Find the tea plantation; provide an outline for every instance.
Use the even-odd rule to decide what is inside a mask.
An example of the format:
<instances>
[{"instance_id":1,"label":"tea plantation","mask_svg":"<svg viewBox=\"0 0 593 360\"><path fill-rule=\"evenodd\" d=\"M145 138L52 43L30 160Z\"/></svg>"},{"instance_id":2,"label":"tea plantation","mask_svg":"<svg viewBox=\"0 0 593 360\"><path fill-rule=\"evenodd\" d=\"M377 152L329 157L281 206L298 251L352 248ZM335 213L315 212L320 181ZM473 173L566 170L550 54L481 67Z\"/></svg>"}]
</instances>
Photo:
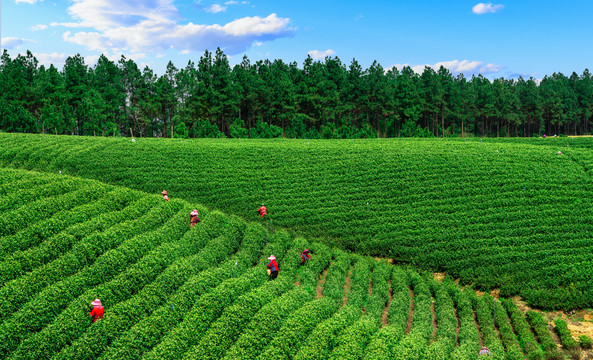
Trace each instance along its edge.
<instances>
[{"instance_id":1,"label":"tea plantation","mask_svg":"<svg viewBox=\"0 0 593 360\"><path fill-rule=\"evenodd\" d=\"M439 282L430 274L300 237L294 237L284 230L268 231L264 226L175 198L166 203L161 196L65 175L5 168L0 168L0 358L7 359L434 359L476 359L481 346L487 346L495 359L562 359L568 355L578 356L579 344L561 334L563 348L559 350L541 312L522 313L512 300L476 294L473 288L463 289L448 277ZM91 300L100 297L105 308L105 317L92 324L89 314ZM270 281L265 271L269 254L277 255L280 271L278 278ZM203 222L190 229L189 211L197 207ZM305 247L311 250L312 260L300 268L300 253ZM48 157L46 167L54 161Z\"/></svg>"},{"instance_id":2,"label":"tea plantation","mask_svg":"<svg viewBox=\"0 0 593 360\"><path fill-rule=\"evenodd\" d=\"M590 259L593 248L593 199L590 195L593 183L590 170L593 166L593 138L504 139L446 139L324 140L152 139L69 137L12 134L0 134L0 165L79 176L156 194L166 189L172 199L181 199L253 221L356 253L393 259L398 264L413 265L425 270L440 271L484 291L499 289L502 296L520 295L533 306L543 309L576 309L593 307L593 289L590 285L593 269ZM257 216L256 210L263 201L270 213L265 224Z\"/></svg>"}]
</instances>

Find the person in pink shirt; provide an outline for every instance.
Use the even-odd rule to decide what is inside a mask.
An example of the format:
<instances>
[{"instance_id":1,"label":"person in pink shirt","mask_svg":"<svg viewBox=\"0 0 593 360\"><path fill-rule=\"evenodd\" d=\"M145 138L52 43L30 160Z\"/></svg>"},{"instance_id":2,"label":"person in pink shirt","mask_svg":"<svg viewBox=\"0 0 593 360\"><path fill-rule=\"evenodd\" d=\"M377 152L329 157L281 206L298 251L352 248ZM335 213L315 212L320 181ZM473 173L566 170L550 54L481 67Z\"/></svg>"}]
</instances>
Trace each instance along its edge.
<instances>
[{"instance_id":1,"label":"person in pink shirt","mask_svg":"<svg viewBox=\"0 0 593 360\"><path fill-rule=\"evenodd\" d=\"M168 202L169 200L169 198L166 190L163 190L162 193L164 200Z\"/></svg>"},{"instance_id":2,"label":"person in pink shirt","mask_svg":"<svg viewBox=\"0 0 593 360\"><path fill-rule=\"evenodd\" d=\"M262 206L258 209L258 214L259 212L260 217L265 217L263 216L267 215L267 209L262 202Z\"/></svg>"}]
</instances>

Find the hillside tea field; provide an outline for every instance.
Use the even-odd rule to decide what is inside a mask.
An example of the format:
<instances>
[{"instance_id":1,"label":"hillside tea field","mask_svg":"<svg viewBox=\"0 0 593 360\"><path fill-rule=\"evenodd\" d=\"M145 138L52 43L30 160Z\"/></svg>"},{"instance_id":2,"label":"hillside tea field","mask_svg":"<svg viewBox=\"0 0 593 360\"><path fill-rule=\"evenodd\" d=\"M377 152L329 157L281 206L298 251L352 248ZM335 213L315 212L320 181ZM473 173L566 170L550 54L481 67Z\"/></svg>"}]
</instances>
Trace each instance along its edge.
<instances>
[{"instance_id":1,"label":"hillside tea field","mask_svg":"<svg viewBox=\"0 0 593 360\"><path fill-rule=\"evenodd\" d=\"M592 178L589 169L593 168L593 138L505 139L420 139L315 141L311 140L249 140L131 139L0 134L0 161L3 166L74 175L156 194L166 189L172 199L181 199L264 224L255 211L264 202L269 214L266 225L287 230L292 233L367 255L391 258L398 264L410 264L426 270L440 271L485 291L497 288L503 296L520 295L533 306L544 309L584 308L593 306L593 288L589 285L593 274L593 220Z\"/></svg>"},{"instance_id":2,"label":"hillside tea field","mask_svg":"<svg viewBox=\"0 0 593 360\"><path fill-rule=\"evenodd\" d=\"M512 300L477 294L471 287L463 290L451 279L435 280L432 275L393 265L389 261L351 253L281 231L269 232L260 224L248 222L177 199L165 203L160 196L65 175L49 174L2 168L0 172L0 231L0 359L326 359L477 359L480 346L487 346L495 359L561 359L568 355L578 356L580 349L569 334L559 350L541 312L522 313ZM88 314L91 300L100 297L105 308L105 317L93 324ZM270 282L265 272L268 254L276 254L281 271L277 279ZM189 227L189 213L196 206L203 220L194 228ZM305 247L311 250L312 260L301 268L299 255ZM558 329L566 329L566 324L557 319Z\"/></svg>"}]
</instances>

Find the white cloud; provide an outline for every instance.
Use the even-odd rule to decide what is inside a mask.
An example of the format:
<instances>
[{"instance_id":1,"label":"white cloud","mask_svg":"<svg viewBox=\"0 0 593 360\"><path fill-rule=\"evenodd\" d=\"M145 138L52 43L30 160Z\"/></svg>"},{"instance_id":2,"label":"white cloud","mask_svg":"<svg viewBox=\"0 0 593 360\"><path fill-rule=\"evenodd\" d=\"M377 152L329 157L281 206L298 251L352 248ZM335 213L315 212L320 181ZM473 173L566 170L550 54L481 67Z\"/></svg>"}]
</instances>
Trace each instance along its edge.
<instances>
[{"instance_id":1,"label":"white cloud","mask_svg":"<svg viewBox=\"0 0 593 360\"><path fill-rule=\"evenodd\" d=\"M22 3L33 4L37 2L37 0L15 0L15 3L20 4L18 3ZM44 0L40 0L42 1Z\"/></svg>"},{"instance_id":2,"label":"white cloud","mask_svg":"<svg viewBox=\"0 0 593 360\"><path fill-rule=\"evenodd\" d=\"M65 63L66 59L73 54L59 53L55 52L51 53L38 53L34 52L33 54L38 61L40 65L44 65L47 67L52 64L58 68L62 68ZM88 55L84 57L84 61L87 66L91 67L95 66L100 56L101 55ZM146 58L146 54L142 53L136 54L123 54L127 59L131 59L137 62L142 59ZM117 54L103 53L102 55L106 57L110 60L117 63L121 59L122 53Z\"/></svg>"},{"instance_id":3,"label":"white cloud","mask_svg":"<svg viewBox=\"0 0 593 360\"><path fill-rule=\"evenodd\" d=\"M48 26L44 24L40 24L38 25L32 26L31 29L33 31L37 31L44 30L48 28Z\"/></svg>"},{"instance_id":4,"label":"white cloud","mask_svg":"<svg viewBox=\"0 0 593 360\"><path fill-rule=\"evenodd\" d=\"M313 59L317 60L321 59L325 59L325 57L333 55L336 53L334 50L330 49L324 51L314 50L309 51L308 53Z\"/></svg>"},{"instance_id":5,"label":"white cloud","mask_svg":"<svg viewBox=\"0 0 593 360\"><path fill-rule=\"evenodd\" d=\"M206 8L205 9L206 12L215 13L223 12L227 10L227 6L223 6L218 4L214 4Z\"/></svg>"},{"instance_id":6,"label":"white cloud","mask_svg":"<svg viewBox=\"0 0 593 360\"><path fill-rule=\"evenodd\" d=\"M491 73L495 73L499 72L504 69L504 66L500 65L492 64L486 64L480 68L480 73L486 74Z\"/></svg>"},{"instance_id":7,"label":"white cloud","mask_svg":"<svg viewBox=\"0 0 593 360\"><path fill-rule=\"evenodd\" d=\"M134 53L141 52L154 52L161 53L169 49L174 49L180 52L202 52L206 49L214 49L220 46L226 53L233 54L243 52L255 42L269 41L281 37L290 36L295 30L290 27L290 19L278 17L275 13L263 18L257 16L240 18L223 25L217 24L207 25L190 23L182 24L178 22L181 16L171 0L74 0L74 4L67 10L76 22L52 23L51 26L63 26L71 28L89 28L88 31L64 32L63 40L84 46L91 50Z\"/></svg>"},{"instance_id":8,"label":"white cloud","mask_svg":"<svg viewBox=\"0 0 593 360\"><path fill-rule=\"evenodd\" d=\"M21 38L13 37L6 37L1 39L1 44L3 48L10 49L17 47L27 42L35 42L34 40Z\"/></svg>"},{"instance_id":9,"label":"white cloud","mask_svg":"<svg viewBox=\"0 0 593 360\"><path fill-rule=\"evenodd\" d=\"M489 13L494 13L498 12L504 8L504 4L481 3L479 3L473 7L472 10L473 13L479 15Z\"/></svg>"},{"instance_id":10,"label":"white cloud","mask_svg":"<svg viewBox=\"0 0 593 360\"><path fill-rule=\"evenodd\" d=\"M53 27L59 26L71 28L80 28L85 27L87 26L81 23L67 22L61 23L55 22L49 23L51 24L49 25Z\"/></svg>"},{"instance_id":11,"label":"white cloud","mask_svg":"<svg viewBox=\"0 0 593 360\"><path fill-rule=\"evenodd\" d=\"M404 67L409 67L416 73L420 74L424 71L425 67L429 67L437 71L442 66L450 71L451 73L456 74L462 73L467 75L472 74L484 74L482 75L497 73L504 69L505 66L493 64L485 64L480 61L460 60L454 60L450 61L444 61L433 64L419 64L421 65L399 64L394 65L390 68L396 68L400 71Z\"/></svg>"},{"instance_id":12,"label":"white cloud","mask_svg":"<svg viewBox=\"0 0 593 360\"><path fill-rule=\"evenodd\" d=\"M52 64L56 67L64 66L65 61L70 55L62 53L52 52L54 53L32 53L38 61L40 65L44 65L47 67Z\"/></svg>"}]
</instances>

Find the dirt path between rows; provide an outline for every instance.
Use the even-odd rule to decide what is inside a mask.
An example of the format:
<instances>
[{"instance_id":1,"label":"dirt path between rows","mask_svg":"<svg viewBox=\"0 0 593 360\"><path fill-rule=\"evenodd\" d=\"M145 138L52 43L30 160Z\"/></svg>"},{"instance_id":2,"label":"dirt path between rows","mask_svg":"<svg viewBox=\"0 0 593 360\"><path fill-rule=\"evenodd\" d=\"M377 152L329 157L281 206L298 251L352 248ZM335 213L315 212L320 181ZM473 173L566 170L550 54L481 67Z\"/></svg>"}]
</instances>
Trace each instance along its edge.
<instances>
[{"instance_id":1,"label":"dirt path between rows","mask_svg":"<svg viewBox=\"0 0 593 360\"><path fill-rule=\"evenodd\" d=\"M570 330L573 338L578 341L580 336L583 335L593 339L593 309L581 310L568 314L562 311L547 312L531 308L531 307L518 296L514 296L512 300L521 312L525 313L530 310L538 312L548 319L548 329L559 349L562 348L561 342L555 330L555 326L553 320L560 317L566 320L568 329ZM593 359L593 350L581 350L581 359Z\"/></svg>"},{"instance_id":2,"label":"dirt path between rows","mask_svg":"<svg viewBox=\"0 0 593 360\"><path fill-rule=\"evenodd\" d=\"M383 310L381 317L382 326L384 326L388 325L388 321L389 309L391 305L391 303L393 299L393 293L392 282L391 278L388 282L389 286L388 301Z\"/></svg>"},{"instance_id":3,"label":"dirt path between rows","mask_svg":"<svg viewBox=\"0 0 593 360\"><path fill-rule=\"evenodd\" d=\"M351 286L351 277L352 269L349 269L346 275L345 284L343 290L343 297L342 306L344 306L347 302L348 299L347 296L350 292Z\"/></svg>"},{"instance_id":4,"label":"dirt path between rows","mask_svg":"<svg viewBox=\"0 0 593 360\"><path fill-rule=\"evenodd\" d=\"M409 288L410 303L409 312L407 320L407 324L406 328L405 335L408 335L411 329L413 320L414 308L414 302L413 298L414 296L413 292L411 288Z\"/></svg>"},{"instance_id":5,"label":"dirt path between rows","mask_svg":"<svg viewBox=\"0 0 593 360\"><path fill-rule=\"evenodd\" d=\"M323 295L323 286L325 282L328 271L327 267L322 273L318 282L316 290L316 298L318 299L322 297Z\"/></svg>"},{"instance_id":6,"label":"dirt path between rows","mask_svg":"<svg viewBox=\"0 0 593 360\"><path fill-rule=\"evenodd\" d=\"M431 309L432 327L433 331L432 331L430 343L436 341L436 337L438 324L437 316L436 315L435 300L433 297L431 300Z\"/></svg>"},{"instance_id":7,"label":"dirt path between rows","mask_svg":"<svg viewBox=\"0 0 593 360\"><path fill-rule=\"evenodd\" d=\"M472 313L475 325L477 329L479 337L480 345L482 348L484 345L484 341L482 333L481 328L477 320L477 316L475 311L476 310L472 308Z\"/></svg>"},{"instance_id":8,"label":"dirt path between rows","mask_svg":"<svg viewBox=\"0 0 593 360\"><path fill-rule=\"evenodd\" d=\"M459 346L459 339L460 325L460 321L457 309L457 306L454 306L454 312L456 320L456 327L455 331L456 337L456 347Z\"/></svg>"}]
</instances>

